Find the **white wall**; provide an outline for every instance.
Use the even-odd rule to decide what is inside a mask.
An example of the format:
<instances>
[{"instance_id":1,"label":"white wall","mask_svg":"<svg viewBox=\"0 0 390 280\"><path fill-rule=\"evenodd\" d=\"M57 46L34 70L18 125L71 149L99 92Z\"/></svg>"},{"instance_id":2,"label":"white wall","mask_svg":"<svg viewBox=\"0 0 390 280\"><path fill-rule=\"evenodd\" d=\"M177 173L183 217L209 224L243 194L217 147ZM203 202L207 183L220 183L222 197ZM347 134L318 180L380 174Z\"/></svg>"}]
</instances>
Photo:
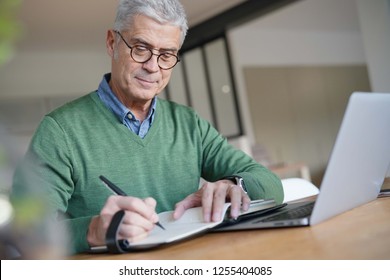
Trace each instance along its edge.
<instances>
[{"instance_id":1,"label":"white wall","mask_svg":"<svg viewBox=\"0 0 390 280\"><path fill-rule=\"evenodd\" d=\"M360 23L363 36L364 43L368 65L369 73L373 91L380 92L390 92L390 78L389 80L390 72L390 0L357 0Z\"/></svg>"},{"instance_id":2,"label":"white wall","mask_svg":"<svg viewBox=\"0 0 390 280\"><path fill-rule=\"evenodd\" d=\"M229 31L229 42L230 42L239 92L243 94L241 101L244 107L247 102L245 95L245 87L242 70L244 66L307 65L367 64L369 73L372 90L379 92L390 92L390 0L302 0L259 19ZM247 121L246 128L250 137L251 123L245 113Z\"/></svg>"},{"instance_id":3,"label":"white wall","mask_svg":"<svg viewBox=\"0 0 390 280\"><path fill-rule=\"evenodd\" d=\"M336 64L362 64L366 61L359 21L356 0L305 0L297 2L264 17L230 31L231 44L234 44L236 61L241 65L304 65L309 64L313 65Z\"/></svg>"},{"instance_id":4,"label":"white wall","mask_svg":"<svg viewBox=\"0 0 390 280\"><path fill-rule=\"evenodd\" d=\"M245 66L277 66L359 64L367 64L372 91L383 92L390 92L390 0L302 0L266 16L234 29L228 33L233 59L234 70L237 80L237 85L241 103L244 109L245 128L251 142L254 143L253 127L248 106L243 70ZM387 175L390 176L390 167Z\"/></svg>"},{"instance_id":5,"label":"white wall","mask_svg":"<svg viewBox=\"0 0 390 280\"><path fill-rule=\"evenodd\" d=\"M106 52L72 50L74 51L40 51L35 50L31 51L19 51L15 57L6 65L0 68L0 79L1 99L32 97L67 96L71 96L85 94L96 89L101 79L103 74L110 71L110 61Z\"/></svg>"},{"instance_id":6,"label":"white wall","mask_svg":"<svg viewBox=\"0 0 390 280\"><path fill-rule=\"evenodd\" d=\"M350 64L365 64L366 60L364 47L359 22L356 0L302 0L258 19L229 31L228 36L232 54L235 75L242 108L245 130L250 142L254 143L253 127L248 106L245 83L243 75L243 67L250 66L325 65Z\"/></svg>"}]
</instances>

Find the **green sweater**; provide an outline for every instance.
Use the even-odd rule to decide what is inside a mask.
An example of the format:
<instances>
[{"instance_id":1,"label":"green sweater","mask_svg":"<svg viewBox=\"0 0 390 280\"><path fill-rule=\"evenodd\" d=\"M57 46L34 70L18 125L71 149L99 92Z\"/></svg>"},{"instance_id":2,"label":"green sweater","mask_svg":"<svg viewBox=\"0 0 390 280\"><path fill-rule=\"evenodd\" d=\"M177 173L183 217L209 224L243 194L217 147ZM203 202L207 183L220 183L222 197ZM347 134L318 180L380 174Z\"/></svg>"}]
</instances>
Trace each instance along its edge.
<instances>
[{"instance_id":1,"label":"green sweater","mask_svg":"<svg viewBox=\"0 0 390 280\"><path fill-rule=\"evenodd\" d=\"M104 175L124 190L128 195L143 198L151 196L157 200L157 212L174 209L175 204L190 194L196 192L199 186L200 177L211 182L229 175L241 175L244 179L251 199L264 198L274 198L279 204L284 198L280 179L264 167L257 163L244 153L233 148L209 123L202 119L190 108L158 98L154 121L146 137L142 139L125 127L101 101L95 91L61 107L45 116L35 133L24 161L15 173L13 190L17 194L23 193L33 182L47 192L50 203L57 213L64 213L66 217L65 222L71 233L73 252L80 252L89 249L86 238L89 222L94 215L98 215L108 196L112 194L99 179L99 175Z\"/></svg>"}]
</instances>

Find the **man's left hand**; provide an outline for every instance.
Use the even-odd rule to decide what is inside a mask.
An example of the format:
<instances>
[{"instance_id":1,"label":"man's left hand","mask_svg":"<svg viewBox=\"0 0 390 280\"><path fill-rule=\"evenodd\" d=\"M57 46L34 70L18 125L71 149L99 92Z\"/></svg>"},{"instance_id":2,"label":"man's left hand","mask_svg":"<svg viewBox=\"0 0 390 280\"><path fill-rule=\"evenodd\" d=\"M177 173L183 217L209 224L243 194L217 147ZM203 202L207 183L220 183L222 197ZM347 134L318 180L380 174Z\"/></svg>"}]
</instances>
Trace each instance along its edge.
<instances>
[{"instance_id":1,"label":"man's left hand","mask_svg":"<svg viewBox=\"0 0 390 280\"><path fill-rule=\"evenodd\" d=\"M187 209L200 206L203 206L203 216L205 222L216 222L220 220L222 216L223 207L226 201L231 201L231 210L230 214L232 218L237 218L241 209L244 211L248 210L250 202L250 198L241 187L236 185L229 180L221 180L211 183L207 182L196 192L188 196L183 200L177 203L173 215L174 219L179 219Z\"/></svg>"}]
</instances>

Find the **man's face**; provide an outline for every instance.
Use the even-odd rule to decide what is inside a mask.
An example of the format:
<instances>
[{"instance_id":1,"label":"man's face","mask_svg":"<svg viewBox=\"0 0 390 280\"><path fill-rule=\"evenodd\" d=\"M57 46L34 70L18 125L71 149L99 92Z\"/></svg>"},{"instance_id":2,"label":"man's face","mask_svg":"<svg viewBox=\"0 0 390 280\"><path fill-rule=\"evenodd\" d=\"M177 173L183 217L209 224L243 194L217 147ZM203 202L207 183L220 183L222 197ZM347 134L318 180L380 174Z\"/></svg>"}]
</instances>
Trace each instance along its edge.
<instances>
[{"instance_id":1,"label":"man's face","mask_svg":"<svg viewBox=\"0 0 390 280\"><path fill-rule=\"evenodd\" d=\"M130 55L130 50L123 41L122 39L115 35L114 31L110 30L107 35L107 50L112 59L111 79L110 84L112 89L119 99L126 102L146 102L150 100L164 89L168 82L172 73L172 69L166 70L160 69L157 63L157 56L153 55L150 60L144 63L135 62ZM176 54L179 49L181 32L179 27L171 25L161 24L143 15L138 15L135 19L132 26L121 32L124 39L130 46L139 45L152 49L155 54L167 50ZM120 41L115 44L115 40ZM115 45L117 49L115 54Z\"/></svg>"}]
</instances>

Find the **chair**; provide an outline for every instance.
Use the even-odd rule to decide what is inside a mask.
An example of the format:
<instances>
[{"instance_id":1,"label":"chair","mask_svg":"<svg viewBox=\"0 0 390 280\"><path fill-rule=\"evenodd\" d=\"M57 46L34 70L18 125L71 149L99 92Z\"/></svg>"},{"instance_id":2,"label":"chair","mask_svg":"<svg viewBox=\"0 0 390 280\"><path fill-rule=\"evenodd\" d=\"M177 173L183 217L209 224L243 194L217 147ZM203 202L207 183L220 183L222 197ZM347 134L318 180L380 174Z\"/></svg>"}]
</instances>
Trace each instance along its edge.
<instances>
[{"instance_id":1,"label":"chair","mask_svg":"<svg viewBox=\"0 0 390 280\"><path fill-rule=\"evenodd\" d=\"M282 183L284 192L284 201L282 202L291 202L289 201L300 199L311 196L316 195L319 193L319 189L313 184L309 181L301 178L289 178L285 179L281 179Z\"/></svg>"}]
</instances>

